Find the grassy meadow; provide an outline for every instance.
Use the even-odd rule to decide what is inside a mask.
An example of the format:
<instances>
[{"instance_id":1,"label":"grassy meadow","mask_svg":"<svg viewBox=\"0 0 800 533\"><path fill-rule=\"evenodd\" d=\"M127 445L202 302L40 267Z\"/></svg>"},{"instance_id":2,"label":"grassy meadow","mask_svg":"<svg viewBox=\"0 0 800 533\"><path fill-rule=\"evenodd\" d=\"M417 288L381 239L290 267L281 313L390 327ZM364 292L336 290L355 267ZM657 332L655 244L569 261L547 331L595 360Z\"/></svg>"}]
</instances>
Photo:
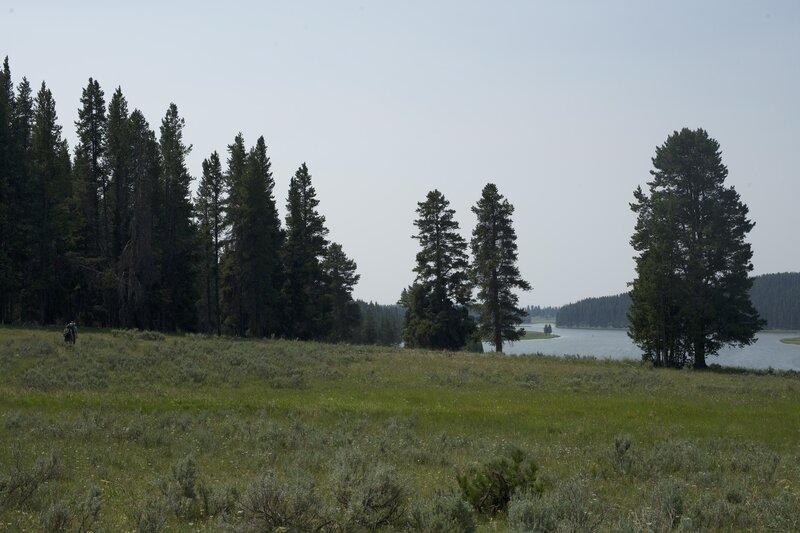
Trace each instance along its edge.
<instances>
[{"instance_id":1,"label":"grassy meadow","mask_svg":"<svg viewBox=\"0 0 800 533\"><path fill-rule=\"evenodd\" d=\"M272 340L247 340L123 331L81 333L75 346L64 345L58 331L0 328L0 531L407 531L587 531L754 530L787 531L800 529L800 377L796 374L652 369L640 363L573 358L454 353ZM515 493L507 507L495 513L479 513L463 501L456 475L473 475L510 457L516 448L537 466L535 490Z\"/></svg>"}]
</instances>

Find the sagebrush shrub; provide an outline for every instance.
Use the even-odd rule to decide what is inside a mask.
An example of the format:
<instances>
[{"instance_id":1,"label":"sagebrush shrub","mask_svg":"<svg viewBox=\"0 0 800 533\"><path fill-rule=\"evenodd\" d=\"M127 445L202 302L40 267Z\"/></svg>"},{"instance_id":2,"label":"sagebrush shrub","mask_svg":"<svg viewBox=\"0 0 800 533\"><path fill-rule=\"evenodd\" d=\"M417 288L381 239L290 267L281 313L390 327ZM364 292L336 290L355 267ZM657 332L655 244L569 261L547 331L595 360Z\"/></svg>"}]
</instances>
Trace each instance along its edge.
<instances>
[{"instance_id":1,"label":"sagebrush shrub","mask_svg":"<svg viewBox=\"0 0 800 533\"><path fill-rule=\"evenodd\" d=\"M334 495L340 507L340 523L345 530L365 528L371 530L398 522L404 511L404 506L407 493L406 482L394 468L367 457L360 449L344 449L337 454L336 463L331 476L331 481Z\"/></svg>"},{"instance_id":2,"label":"sagebrush shrub","mask_svg":"<svg viewBox=\"0 0 800 533\"><path fill-rule=\"evenodd\" d=\"M592 490L587 480L579 477L558 482L552 491L543 494L529 493L517 493L510 502L508 508L508 526L510 531L518 532L539 531L555 531L588 532L595 531L605 518L604 507Z\"/></svg>"},{"instance_id":3,"label":"sagebrush shrub","mask_svg":"<svg viewBox=\"0 0 800 533\"><path fill-rule=\"evenodd\" d=\"M474 467L466 473L457 476L457 480L463 496L473 507L478 513L493 515L505 509L512 496L516 491L541 492L541 488L536 479L538 468L534 462L525 458L525 454L519 448L513 448L510 453L508 458L504 457L491 460L476 468Z\"/></svg>"},{"instance_id":4,"label":"sagebrush shrub","mask_svg":"<svg viewBox=\"0 0 800 533\"><path fill-rule=\"evenodd\" d=\"M147 499L143 502L138 502L134 503L131 510L131 514L137 533L159 533L163 528L167 520L168 514L168 505L163 496L156 496Z\"/></svg>"},{"instance_id":5,"label":"sagebrush shrub","mask_svg":"<svg viewBox=\"0 0 800 533\"><path fill-rule=\"evenodd\" d=\"M437 491L434 497L427 501L418 503L410 513L409 526L413 531L423 531L433 533L472 533L476 531L476 523L470 507L458 493Z\"/></svg>"},{"instance_id":6,"label":"sagebrush shrub","mask_svg":"<svg viewBox=\"0 0 800 533\"><path fill-rule=\"evenodd\" d=\"M72 520L71 514L68 506L63 500L58 500L51 504L41 517L41 526L43 531L50 533L59 533L69 531Z\"/></svg>"},{"instance_id":7,"label":"sagebrush shrub","mask_svg":"<svg viewBox=\"0 0 800 533\"><path fill-rule=\"evenodd\" d=\"M286 482L279 482L274 473L268 472L253 482L244 493L240 503L245 527L247 531L314 531L322 529L328 523L322 511L324 508L310 480L299 478Z\"/></svg>"}]
</instances>

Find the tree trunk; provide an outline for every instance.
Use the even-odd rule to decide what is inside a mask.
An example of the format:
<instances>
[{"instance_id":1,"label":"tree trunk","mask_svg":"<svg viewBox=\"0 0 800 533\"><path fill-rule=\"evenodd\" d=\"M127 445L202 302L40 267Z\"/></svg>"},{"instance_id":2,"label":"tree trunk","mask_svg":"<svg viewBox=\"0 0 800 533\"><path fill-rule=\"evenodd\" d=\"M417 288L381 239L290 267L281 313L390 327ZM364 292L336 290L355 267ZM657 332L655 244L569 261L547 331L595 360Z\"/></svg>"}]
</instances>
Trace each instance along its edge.
<instances>
[{"instance_id":1,"label":"tree trunk","mask_svg":"<svg viewBox=\"0 0 800 533\"><path fill-rule=\"evenodd\" d=\"M705 346L703 337L699 337L694 340L694 365L693 365L695 369L703 369L707 368L705 357Z\"/></svg>"}]
</instances>

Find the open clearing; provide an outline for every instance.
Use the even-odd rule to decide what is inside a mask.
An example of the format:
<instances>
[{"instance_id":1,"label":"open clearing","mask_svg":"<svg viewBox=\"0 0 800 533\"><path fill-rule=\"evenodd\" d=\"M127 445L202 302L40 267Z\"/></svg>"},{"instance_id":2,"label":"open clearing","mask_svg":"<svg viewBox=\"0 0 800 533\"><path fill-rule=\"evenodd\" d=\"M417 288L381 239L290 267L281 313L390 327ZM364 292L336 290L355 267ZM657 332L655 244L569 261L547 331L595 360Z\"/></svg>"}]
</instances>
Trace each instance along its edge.
<instances>
[{"instance_id":1,"label":"open clearing","mask_svg":"<svg viewBox=\"0 0 800 533\"><path fill-rule=\"evenodd\" d=\"M180 531L257 530L259 522L250 505L269 482L290 509L309 501L324 529L355 531L369 528L357 516L351 492L380 490L364 481L375 473L401 490L400 507L380 528L392 531L435 526L436 503L459 491L455 476L519 448L538 465L542 494L513 501L511 514L473 515L480 531L500 531L533 523L572 525L574 530L629 530L797 530L800 526L800 380L796 374L651 369L641 363L437 352L271 340L264 341L128 332L81 333L75 347L62 344L57 331L0 328L0 529L52 530L61 518L73 531L89 515L96 531L154 530ZM27 480L30 495L11 491L11 481Z\"/></svg>"}]
</instances>

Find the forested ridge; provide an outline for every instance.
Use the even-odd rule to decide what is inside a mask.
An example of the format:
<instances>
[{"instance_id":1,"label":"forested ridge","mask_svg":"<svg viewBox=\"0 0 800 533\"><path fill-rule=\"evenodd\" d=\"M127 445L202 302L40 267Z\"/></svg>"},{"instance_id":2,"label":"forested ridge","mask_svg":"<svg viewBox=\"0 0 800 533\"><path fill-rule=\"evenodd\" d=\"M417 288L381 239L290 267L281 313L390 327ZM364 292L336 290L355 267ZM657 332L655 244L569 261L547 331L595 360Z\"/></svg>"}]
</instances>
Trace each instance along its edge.
<instances>
[{"instance_id":1,"label":"forested ridge","mask_svg":"<svg viewBox=\"0 0 800 533\"><path fill-rule=\"evenodd\" d=\"M773 273L753 277L753 285L749 295L760 316L767 321L766 329L800 329L800 273ZM630 306L630 293L622 293L617 295L584 299L558 308L556 323L560 327L628 328L627 314Z\"/></svg>"},{"instance_id":2,"label":"forested ridge","mask_svg":"<svg viewBox=\"0 0 800 533\"><path fill-rule=\"evenodd\" d=\"M396 342L397 319L390 321L380 307L361 306L352 300L352 291L359 278L355 264L337 243L329 242L325 218L317 210L318 201L308 167L302 163L290 182L285 220L281 221L276 207L270 157L263 136L248 148L241 133L220 153L213 151L203 162L196 194L191 194L193 178L185 166L191 147L183 137L185 121L175 104L170 104L156 131L140 111L131 105L118 87L108 100L98 81L90 78L78 101L77 144L71 151L64 139L54 97L44 81L36 91L25 77L15 82L7 57L0 73L0 324L62 324L74 318L81 325L177 331L192 331L262 337L272 336L337 341L372 339L369 327L365 337L360 318L363 307L376 322L375 342Z\"/></svg>"}]
</instances>

